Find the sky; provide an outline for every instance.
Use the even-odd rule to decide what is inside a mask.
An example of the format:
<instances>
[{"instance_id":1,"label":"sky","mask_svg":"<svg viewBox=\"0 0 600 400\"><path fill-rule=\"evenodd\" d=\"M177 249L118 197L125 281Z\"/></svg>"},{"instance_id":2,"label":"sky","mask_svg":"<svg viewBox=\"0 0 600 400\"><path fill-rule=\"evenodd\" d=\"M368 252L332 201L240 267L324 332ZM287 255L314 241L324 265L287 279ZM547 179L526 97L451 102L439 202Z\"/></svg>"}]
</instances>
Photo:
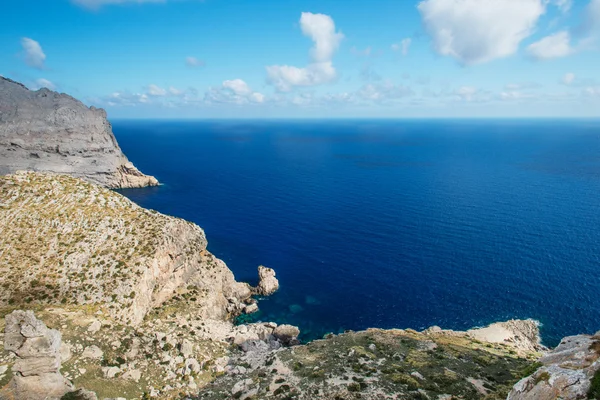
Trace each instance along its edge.
<instances>
[{"instance_id":1,"label":"sky","mask_svg":"<svg viewBox=\"0 0 600 400\"><path fill-rule=\"evenodd\" d=\"M600 0L183 0L5 0L2 5L3 21L0 27L0 75L23 83L33 90L45 87L72 95L88 105L105 108L111 118L367 118L600 117Z\"/></svg>"}]
</instances>

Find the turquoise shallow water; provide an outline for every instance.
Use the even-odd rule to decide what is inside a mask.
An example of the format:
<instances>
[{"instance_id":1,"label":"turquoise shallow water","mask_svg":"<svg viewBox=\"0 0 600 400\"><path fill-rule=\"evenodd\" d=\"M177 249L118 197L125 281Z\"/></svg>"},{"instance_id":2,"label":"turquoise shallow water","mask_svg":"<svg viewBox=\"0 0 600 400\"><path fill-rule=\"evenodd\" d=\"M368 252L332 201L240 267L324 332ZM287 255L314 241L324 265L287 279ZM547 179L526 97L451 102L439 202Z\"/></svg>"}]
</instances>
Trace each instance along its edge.
<instances>
[{"instance_id":1,"label":"turquoise shallow water","mask_svg":"<svg viewBox=\"0 0 600 400\"><path fill-rule=\"evenodd\" d=\"M210 250L226 261L238 279L256 283L256 268L260 263L275 268L282 287L277 294L260 302L260 312L251 318L300 325L305 340L345 329L408 327L420 329L435 325L459 330L510 318L534 318L541 321L544 342L551 345L567 334L600 331L600 120L527 120L337 121L115 121L113 129L125 153L142 171L157 176L164 186L122 192L140 205L194 221L206 230Z\"/></svg>"}]
</instances>

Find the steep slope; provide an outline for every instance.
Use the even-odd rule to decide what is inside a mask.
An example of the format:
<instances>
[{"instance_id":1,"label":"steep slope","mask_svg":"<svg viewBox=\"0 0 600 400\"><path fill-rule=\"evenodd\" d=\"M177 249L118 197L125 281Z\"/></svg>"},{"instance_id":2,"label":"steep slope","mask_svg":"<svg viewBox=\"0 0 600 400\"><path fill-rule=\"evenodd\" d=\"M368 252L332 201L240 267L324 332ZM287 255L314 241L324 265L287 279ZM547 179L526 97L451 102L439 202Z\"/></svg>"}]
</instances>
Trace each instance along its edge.
<instances>
[{"instance_id":1,"label":"steep slope","mask_svg":"<svg viewBox=\"0 0 600 400\"><path fill-rule=\"evenodd\" d=\"M70 96L54 92L45 88L35 91L28 90L24 85L0 76L0 175L11 173L22 170L45 171L72 175L109 188L131 188L157 185L158 181L154 177L143 175L125 156L116 141L104 110L87 106Z\"/></svg>"},{"instance_id":2,"label":"steep slope","mask_svg":"<svg viewBox=\"0 0 600 400\"><path fill-rule=\"evenodd\" d=\"M197 316L204 318L225 319L229 314L239 312L244 305L240 302L250 297L250 286L236 282L232 273L223 262L206 250L207 241L201 228L192 223L139 207L125 197L111 191L69 176L44 173L23 172L0 177L0 290L0 306L23 307L38 304L93 306L103 310L115 320L136 326L141 323L146 314L178 293L192 292Z\"/></svg>"}]
</instances>

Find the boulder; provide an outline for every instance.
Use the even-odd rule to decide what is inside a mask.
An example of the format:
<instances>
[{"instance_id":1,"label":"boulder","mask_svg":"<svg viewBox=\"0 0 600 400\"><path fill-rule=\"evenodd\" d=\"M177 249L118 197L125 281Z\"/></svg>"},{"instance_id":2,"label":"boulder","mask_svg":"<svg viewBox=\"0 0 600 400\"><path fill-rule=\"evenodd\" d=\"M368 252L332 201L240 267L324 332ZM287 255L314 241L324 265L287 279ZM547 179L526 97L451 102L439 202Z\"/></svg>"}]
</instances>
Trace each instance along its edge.
<instances>
[{"instance_id":1,"label":"boulder","mask_svg":"<svg viewBox=\"0 0 600 400\"><path fill-rule=\"evenodd\" d=\"M262 266L258 266L259 282L255 292L259 295L267 296L272 294L276 292L279 288L279 282L275 276L275 272L273 269Z\"/></svg>"},{"instance_id":2,"label":"boulder","mask_svg":"<svg viewBox=\"0 0 600 400\"><path fill-rule=\"evenodd\" d=\"M73 391L73 385L60 374L61 357L61 337L60 332L47 328L43 322L37 319L32 311L23 311L17 310L6 316L5 339L5 349L15 354L16 360L12 370L14 375L11 381L0 392L0 398L31 400L41 400L60 399L64 394Z\"/></svg>"},{"instance_id":3,"label":"boulder","mask_svg":"<svg viewBox=\"0 0 600 400\"><path fill-rule=\"evenodd\" d=\"M299 344L298 337L301 331L295 326L289 325L283 324L285 325L280 325L275 328L272 335L284 345L289 346Z\"/></svg>"}]
</instances>

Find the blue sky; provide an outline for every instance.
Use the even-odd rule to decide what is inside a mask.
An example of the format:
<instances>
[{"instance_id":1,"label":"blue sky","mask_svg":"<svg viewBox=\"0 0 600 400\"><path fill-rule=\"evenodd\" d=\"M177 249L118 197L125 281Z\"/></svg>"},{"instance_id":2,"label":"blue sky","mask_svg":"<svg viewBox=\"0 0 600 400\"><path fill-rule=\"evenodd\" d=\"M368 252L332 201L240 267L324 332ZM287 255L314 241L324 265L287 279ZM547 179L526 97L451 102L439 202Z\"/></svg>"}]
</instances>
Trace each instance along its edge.
<instances>
[{"instance_id":1,"label":"blue sky","mask_svg":"<svg viewBox=\"0 0 600 400\"><path fill-rule=\"evenodd\" d=\"M0 30L0 75L19 81L34 89L44 86L76 96L87 104L105 108L112 118L175 118L384 117L600 117L600 0L373 0L367 1L307 0L14 0L3 3L4 20Z\"/></svg>"}]
</instances>

